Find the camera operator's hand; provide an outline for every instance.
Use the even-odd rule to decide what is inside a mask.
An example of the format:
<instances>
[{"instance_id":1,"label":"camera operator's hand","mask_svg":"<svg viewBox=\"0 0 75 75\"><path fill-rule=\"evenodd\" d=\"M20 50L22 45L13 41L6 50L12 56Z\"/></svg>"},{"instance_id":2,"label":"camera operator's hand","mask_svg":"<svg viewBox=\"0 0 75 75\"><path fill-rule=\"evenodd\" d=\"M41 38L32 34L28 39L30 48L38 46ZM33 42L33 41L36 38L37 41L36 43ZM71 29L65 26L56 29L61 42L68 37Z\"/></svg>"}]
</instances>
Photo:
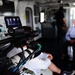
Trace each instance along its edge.
<instances>
[{"instance_id":1,"label":"camera operator's hand","mask_svg":"<svg viewBox=\"0 0 75 75\"><path fill-rule=\"evenodd\" d=\"M72 44L75 43L75 40L70 40L71 45Z\"/></svg>"},{"instance_id":2,"label":"camera operator's hand","mask_svg":"<svg viewBox=\"0 0 75 75\"><path fill-rule=\"evenodd\" d=\"M48 57L51 61L53 58L54 57L50 54L48 54Z\"/></svg>"}]
</instances>

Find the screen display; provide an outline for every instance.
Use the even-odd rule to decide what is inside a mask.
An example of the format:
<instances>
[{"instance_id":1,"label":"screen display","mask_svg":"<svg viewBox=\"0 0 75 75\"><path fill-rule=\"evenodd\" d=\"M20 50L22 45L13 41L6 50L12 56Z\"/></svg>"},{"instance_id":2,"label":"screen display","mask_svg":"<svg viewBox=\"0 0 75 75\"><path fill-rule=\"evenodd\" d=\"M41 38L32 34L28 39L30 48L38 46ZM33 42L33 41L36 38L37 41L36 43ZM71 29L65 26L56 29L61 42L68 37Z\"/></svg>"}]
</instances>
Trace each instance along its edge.
<instances>
[{"instance_id":1,"label":"screen display","mask_svg":"<svg viewBox=\"0 0 75 75\"><path fill-rule=\"evenodd\" d=\"M9 17L5 17L5 21L7 29L8 28L13 27L17 27L22 26L21 23L20 18L17 16L13 16L15 17L7 16Z\"/></svg>"}]
</instances>

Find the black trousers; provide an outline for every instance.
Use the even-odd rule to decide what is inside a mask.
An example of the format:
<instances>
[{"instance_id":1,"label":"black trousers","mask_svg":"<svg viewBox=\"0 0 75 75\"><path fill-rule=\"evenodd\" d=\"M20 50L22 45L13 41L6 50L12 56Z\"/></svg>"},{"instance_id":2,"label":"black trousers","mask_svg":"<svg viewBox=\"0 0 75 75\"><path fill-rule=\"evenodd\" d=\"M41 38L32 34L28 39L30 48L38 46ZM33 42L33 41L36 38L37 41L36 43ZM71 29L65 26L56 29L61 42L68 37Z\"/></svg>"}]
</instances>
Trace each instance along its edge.
<instances>
[{"instance_id":1,"label":"black trousers","mask_svg":"<svg viewBox=\"0 0 75 75\"><path fill-rule=\"evenodd\" d=\"M64 29L63 31L61 27L60 30L58 27L57 36L57 40L58 42L63 40L64 36L65 38L66 31Z\"/></svg>"},{"instance_id":2,"label":"black trousers","mask_svg":"<svg viewBox=\"0 0 75 75\"><path fill-rule=\"evenodd\" d=\"M75 68L75 43L71 44L69 41L65 41L63 44L62 49L63 50L62 53L64 55L66 55L66 58L69 59L68 56L68 49L67 51L68 47L69 46L73 46L73 59L72 63L74 70Z\"/></svg>"}]
</instances>

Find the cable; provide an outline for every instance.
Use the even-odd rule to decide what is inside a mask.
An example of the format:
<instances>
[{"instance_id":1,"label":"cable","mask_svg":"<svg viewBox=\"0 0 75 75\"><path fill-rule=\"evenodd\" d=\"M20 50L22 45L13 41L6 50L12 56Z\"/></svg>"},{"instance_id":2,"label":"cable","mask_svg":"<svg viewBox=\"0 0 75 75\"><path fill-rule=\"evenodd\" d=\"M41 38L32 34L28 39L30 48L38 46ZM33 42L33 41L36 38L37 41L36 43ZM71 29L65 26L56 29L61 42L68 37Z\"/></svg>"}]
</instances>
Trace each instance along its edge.
<instances>
[{"instance_id":1,"label":"cable","mask_svg":"<svg viewBox=\"0 0 75 75\"><path fill-rule=\"evenodd\" d=\"M42 44L36 44L38 45L38 49L31 53L31 55L30 55L26 58L19 64L13 69L13 72L15 72L26 63L27 60L34 54L40 51L42 46L40 45Z\"/></svg>"}]
</instances>

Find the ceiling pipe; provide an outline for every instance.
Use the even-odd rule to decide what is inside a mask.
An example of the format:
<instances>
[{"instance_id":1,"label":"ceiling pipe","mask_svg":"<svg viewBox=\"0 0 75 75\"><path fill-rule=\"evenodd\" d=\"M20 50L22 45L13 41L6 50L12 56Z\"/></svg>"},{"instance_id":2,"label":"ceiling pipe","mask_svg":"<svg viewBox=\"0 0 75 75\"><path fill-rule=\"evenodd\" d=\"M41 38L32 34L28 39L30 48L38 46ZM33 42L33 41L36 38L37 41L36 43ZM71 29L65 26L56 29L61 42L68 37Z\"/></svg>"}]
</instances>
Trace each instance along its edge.
<instances>
[{"instance_id":1,"label":"ceiling pipe","mask_svg":"<svg viewBox=\"0 0 75 75\"><path fill-rule=\"evenodd\" d=\"M69 2L57 3L59 2L55 3L39 3L39 5L40 7L52 5L55 6L53 5L58 5L69 4Z\"/></svg>"}]
</instances>

